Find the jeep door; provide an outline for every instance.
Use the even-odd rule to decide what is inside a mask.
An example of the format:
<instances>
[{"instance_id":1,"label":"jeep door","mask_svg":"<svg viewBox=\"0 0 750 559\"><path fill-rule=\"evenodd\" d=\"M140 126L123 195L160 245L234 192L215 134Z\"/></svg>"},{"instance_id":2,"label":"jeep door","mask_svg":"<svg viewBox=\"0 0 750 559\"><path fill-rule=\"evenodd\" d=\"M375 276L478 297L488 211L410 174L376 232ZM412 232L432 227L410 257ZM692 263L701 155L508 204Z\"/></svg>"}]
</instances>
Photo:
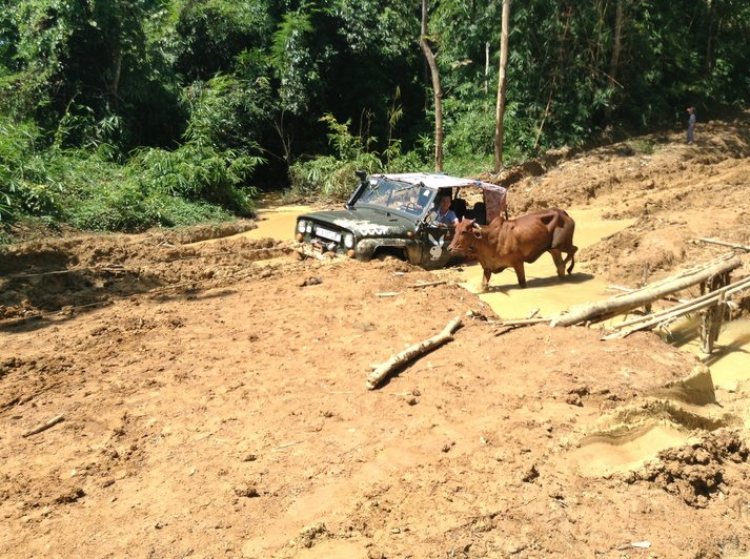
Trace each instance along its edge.
<instances>
[{"instance_id":1,"label":"jeep door","mask_svg":"<svg viewBox=\"0 0 750 559\"><path fill-rule=\"evenodd\" d=\"M420 229L420 238L422 249L422 256L420 265L426 269L434 269L446 267L451 256L447 249L453 238L454 232L454 228L438 227L427 224Z\"/></svg>"}]
</instances>

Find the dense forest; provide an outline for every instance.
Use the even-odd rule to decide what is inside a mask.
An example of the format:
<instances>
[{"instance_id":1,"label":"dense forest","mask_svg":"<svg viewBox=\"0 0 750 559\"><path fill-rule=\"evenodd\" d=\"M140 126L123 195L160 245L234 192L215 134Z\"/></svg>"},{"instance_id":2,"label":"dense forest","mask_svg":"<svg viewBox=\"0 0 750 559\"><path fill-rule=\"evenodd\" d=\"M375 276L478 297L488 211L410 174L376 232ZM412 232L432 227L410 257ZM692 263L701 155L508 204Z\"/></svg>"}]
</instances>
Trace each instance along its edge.
<instances>
[{"instance_id":1,"label":"dense forest","mask_svg":"<svg viewBox=\"0 0 750 559\"><path fill-rule=\"evenodd\" d=\"M248 214L259 191L290 187L300 194L339 197L350 188L354 169L403 171L434 169L435 113L434 83L420 41L430 46L438 66L446 172L471 176L492 169L503 1L437 0L430 2L391 0L0 0L0 228L24 218L67 224L80 229L138 231L155 225L172 226ZM700 115L750 101L750 3L738 0L530 0L510 5L503 161L507 166L555 146L572 145L656 126L684 123L686 106L695 105Z\"/></svg>"}]
</instances>

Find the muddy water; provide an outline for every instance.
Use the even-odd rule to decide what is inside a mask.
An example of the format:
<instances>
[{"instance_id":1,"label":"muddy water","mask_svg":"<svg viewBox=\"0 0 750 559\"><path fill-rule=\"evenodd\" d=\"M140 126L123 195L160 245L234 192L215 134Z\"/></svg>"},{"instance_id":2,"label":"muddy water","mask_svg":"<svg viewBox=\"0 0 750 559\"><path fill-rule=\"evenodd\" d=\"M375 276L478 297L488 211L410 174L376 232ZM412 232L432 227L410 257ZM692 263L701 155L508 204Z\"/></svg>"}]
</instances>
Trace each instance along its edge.
<instances>
[{"instance_id":1,"label":"muddy water","mask_svg":"<svg viewBox=\"0 0 750 559\"><path fill-rule=\"evenodd\" d=\"M745 318L723 324L711 355L702 354L700 339L700 320L698 316L693 317L676 323L669 333L661 333L662 337L669 342L699 356L711 369L714 385L718 388L733 392L739 390L742 384L750 381L750 318Z\"/></svg>"},{"instance_id":2,"label":"muddy water","mask_svg":"<svg viewBox=\"0 0 750 559\"><path fill-rule=\"evenodd\" d=\"M313 211L313 207L301 206L283 206L272 208L263 209L258 212L258 228L243 233L239 236L251 239L271 238L283 241L289 241L294 239L296 218L301 214Z\"/></svg>"}]
</instances>

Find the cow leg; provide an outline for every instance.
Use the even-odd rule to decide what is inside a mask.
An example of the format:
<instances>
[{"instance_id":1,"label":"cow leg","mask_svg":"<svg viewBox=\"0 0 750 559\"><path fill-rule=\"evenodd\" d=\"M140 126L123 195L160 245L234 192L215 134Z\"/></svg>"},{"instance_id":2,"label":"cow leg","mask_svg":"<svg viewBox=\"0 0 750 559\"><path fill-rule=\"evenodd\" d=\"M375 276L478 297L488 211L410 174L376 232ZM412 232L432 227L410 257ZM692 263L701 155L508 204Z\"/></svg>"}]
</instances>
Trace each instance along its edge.
<instances>
[{"instance_id":1,"label":"cow leg","mask_svg":"<svg viewBox=\"0 0 750 559\"><path fill-rule=\"evenodd\" d=\"M483 293L489 289L489 283L492 272L491 270L487 269L483 269L482 290Z\"/></svg>"},{"instance_id":2,"label":"cow leg","mask_svg":"<svg viewBox=\"0 0 750 559\"><path fill-rule=\"evenodd\" d=\"M561 250L557 249L549 249L549 253L550 253L552 257L557 270L558 277L563 280L565 273L565 264L563 261Z\"/></svg>"},{"instance_id":3,"label":"cow leg","mask_svg":"<svg viewBox=\"0 0 750 559\"><path fill-rule=\"evenodd\" d=\"M516 273L519 285L522 288L526 288L526 283L524 265L523 261L517 263L513 266Z\"/></svg>"}]
</instances>

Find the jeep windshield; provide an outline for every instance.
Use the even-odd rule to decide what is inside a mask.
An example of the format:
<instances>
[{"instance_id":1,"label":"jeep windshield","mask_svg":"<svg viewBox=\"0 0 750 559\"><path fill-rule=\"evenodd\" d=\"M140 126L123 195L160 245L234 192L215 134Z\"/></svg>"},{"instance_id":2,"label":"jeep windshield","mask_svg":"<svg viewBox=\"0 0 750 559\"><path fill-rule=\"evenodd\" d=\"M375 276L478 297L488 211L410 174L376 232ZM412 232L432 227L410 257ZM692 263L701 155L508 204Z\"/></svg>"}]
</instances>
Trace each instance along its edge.
<instances>
[{"instance_id":1,"label":"jeep windshield","mask_svg":"<svg viewBox=\"0 0 750 559\"><path fill-rule=\"evenodd\" d=\"M385 178L371 178L369 183L354 204L354 208L372 208L398 212L413 216L421 216L430 208L434 197L435 191L420 185L414 185L402 182L389 180Z\"/></svg>"}]
</instances>

